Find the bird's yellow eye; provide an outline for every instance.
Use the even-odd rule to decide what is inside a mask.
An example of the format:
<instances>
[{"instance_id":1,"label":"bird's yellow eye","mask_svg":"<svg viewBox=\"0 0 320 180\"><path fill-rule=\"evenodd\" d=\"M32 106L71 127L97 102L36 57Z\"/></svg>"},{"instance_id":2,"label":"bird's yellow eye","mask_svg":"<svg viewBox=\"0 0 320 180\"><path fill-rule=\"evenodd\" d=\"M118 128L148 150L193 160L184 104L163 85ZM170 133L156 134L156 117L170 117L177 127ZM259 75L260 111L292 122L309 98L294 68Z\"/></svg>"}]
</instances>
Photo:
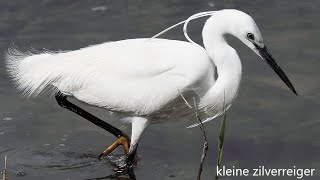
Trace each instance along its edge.
<instances>
[{"instance_id":1,"label":"bird's yellow eye","mask_svg":"<svg viewBox=\"0 0 320 180\"><path fill-rule=\"evenodd\" d=\"M253 41L255 38L253 34L251 33L247 33L247 37L248 39Z\"/></svg>"}]
</instances>

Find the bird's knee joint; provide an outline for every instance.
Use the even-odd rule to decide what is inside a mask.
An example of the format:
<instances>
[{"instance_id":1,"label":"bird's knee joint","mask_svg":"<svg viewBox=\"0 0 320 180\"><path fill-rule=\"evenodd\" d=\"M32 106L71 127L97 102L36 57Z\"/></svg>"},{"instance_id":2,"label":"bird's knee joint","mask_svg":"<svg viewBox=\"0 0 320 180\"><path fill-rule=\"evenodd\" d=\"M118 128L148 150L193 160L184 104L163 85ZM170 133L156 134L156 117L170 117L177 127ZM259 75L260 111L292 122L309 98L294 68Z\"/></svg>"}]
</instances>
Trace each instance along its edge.
<instances>
[{"instance_id":1,"label":"bird's knee joint","mask_svg":"<svg viewBox=\"0 0 320 180\"><path fill-rule=\"evenodd\" d=\"M66 96L63 95L59 93L55 95L55 98L58 104L63 107L65 106L65 102L67 102Z\"/></svg>"}]
</instances>

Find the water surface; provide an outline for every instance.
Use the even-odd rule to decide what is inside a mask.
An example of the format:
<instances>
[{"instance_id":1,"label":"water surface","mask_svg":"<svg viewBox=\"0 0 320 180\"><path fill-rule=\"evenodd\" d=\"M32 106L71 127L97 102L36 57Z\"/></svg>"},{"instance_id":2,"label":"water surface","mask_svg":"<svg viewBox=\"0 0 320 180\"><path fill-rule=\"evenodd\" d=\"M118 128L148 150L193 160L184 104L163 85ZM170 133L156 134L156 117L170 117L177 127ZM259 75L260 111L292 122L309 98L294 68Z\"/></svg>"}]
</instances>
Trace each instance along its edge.
<instances>
[{"instance_id":1,"label":"water surface","mask_svg":"<svg viewBox=\"0 0 320 180\"><path fill-rule=\"evenodd\" d=\"M3 53L13 42L23 50L31 49L72 50L103 42L130 38L149 37L169 26L197 12L227 8L236 8L249 13L256 21L271 52L294 84L300 96L294 96L269 67L247 48L234 38L230 38L230 43L238 52L243 62L243 79L238 99L228 113L226 140L223 160L223 164L230 166L234 165L240 168L250 168L262 165L272 168L290 168L294 166L302 168L316 168L319 175L320 165L320 158L318 154L320 150L320 113L319 109L320 97L319 69L320 63L319 36L320 1L264 0L224 0L219 1L197 0L152 1L104 0L72 0L66 1L58 0L11 1L5 0L0 2L0 49ZM115 140L113 136L96 127L80 117L58 106L52 96L45 96L35 99L27 99L14 89L6 73L3 56L0 63L0 162L3 163L4 155L8 156L9 179L87 179L98 178L113 179L113 164L106 160L99 162L96 157L108 145ZM202 138L199 128L188 129L184 127L194 123L195 119L161 123L150 126L140 145L138 153L140 158L139 164L135 171L137 179L195 179L197 172L202 146ZM218 129L220 118L215 121L206 125L210 147L204 169L203 179L213 179ZM85 108L125 131L130 133L130 128L107 115L103 110L85 106ZM204 20L190 24L190 34L197 42L201 42L201 30ZM162 36L166 38L184 39L180 28ZM27 173L22 178L15 175L19 171ZM115 156L121 155L121 150L117 150ZM240 179L235 177L223 179ZM295 179L289 177L278 179ZM266 179L263 177L251 179ZM307 179L319 179L317 177Z\"/></svg>"}]
</instances>

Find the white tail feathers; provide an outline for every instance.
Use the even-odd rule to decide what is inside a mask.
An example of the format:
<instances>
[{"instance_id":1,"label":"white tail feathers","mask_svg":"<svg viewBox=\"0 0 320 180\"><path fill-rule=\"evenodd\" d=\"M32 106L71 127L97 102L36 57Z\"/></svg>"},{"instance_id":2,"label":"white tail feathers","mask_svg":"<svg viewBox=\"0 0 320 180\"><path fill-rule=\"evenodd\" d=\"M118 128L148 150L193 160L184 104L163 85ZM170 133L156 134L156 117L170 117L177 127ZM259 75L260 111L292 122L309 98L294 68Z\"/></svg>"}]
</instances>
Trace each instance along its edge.
<instances>
[{"instance_id":1,"label":"white tail feathers","mask_svg":"<svg viewBox=\"0 0 320 180\"><path fill-rule=\"evenodd\" d=\"M54 67L51 67L47 59L49 59L55 53L46 51L45 52L41 52L34 50L35 52L28 51L24 52L19 51L16 47L10 47L5 55L6 62L7 68L9 74L12 78L17 88L24 93L27 97L33 96L37 96L41 93L50 88L55 89L51 84L60 76L51 70Z\"/></svg>"}]
</instances>

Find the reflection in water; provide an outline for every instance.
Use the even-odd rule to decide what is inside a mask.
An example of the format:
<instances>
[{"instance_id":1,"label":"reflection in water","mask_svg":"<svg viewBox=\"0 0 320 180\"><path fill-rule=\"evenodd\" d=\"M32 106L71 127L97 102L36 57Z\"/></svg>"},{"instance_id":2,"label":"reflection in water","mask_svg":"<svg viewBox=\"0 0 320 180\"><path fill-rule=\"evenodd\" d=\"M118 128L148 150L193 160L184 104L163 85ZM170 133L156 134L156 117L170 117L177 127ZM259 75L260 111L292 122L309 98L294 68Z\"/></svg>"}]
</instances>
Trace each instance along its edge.
<instances>
[{"instance_id":1,"label":"reflection in water","mask_svg":"<svg viewBox=\"0 0 320 180\"><path fill-rule=\"evenodd\" d=\"M122 154L109 155L105 157L100 161L98 159L96 154L83 153L68 151L57 152L33 152L32 160L27 159L18 164L26 168L31 169L38 171L48 170L53 169L61 171L70 171L75 170L80 171L87 168L91 166L91 167L95 166L99 164L100 168L104 168L113 169L114 173L110 175L96 178L88 178L91 179L128 179L135 180L134 168L124 168L126 163L125 162L126 156ZM49 161L49 159L56 157L55 162ZM26 171L24 176L27 174ZM15 174L18 176L18 173Z\"/></svg>"},{"instance_id":2,"label":"reflection in water","mask_svg":"<svg viewBox=\"0 0 320 180\"><path fill-rule=\"evenodd\" d=\"M86 179L84 180L99 180L110 179L123 180L132 180L132 178L130 179L130 177L126 177L114 175L111 175L107 176L94 178ZM136 178L134 177L133 177L134 179Z\"/></svg>"},{"instance_id":3,"label":"reflection in water","mask_svg":"<svg viewBox=\"0 0 320 180\"><path fill-rule=\"evenodd\" d=\"M134 171L134 167L133 166L129 167L126 166L126 155L108 155L107 158L109 163L114 167L115 175L117 177L121 177L123 175L128 175L128 176L131 180L135 180L136 179Z\"/></svg>"}]
</instances>

